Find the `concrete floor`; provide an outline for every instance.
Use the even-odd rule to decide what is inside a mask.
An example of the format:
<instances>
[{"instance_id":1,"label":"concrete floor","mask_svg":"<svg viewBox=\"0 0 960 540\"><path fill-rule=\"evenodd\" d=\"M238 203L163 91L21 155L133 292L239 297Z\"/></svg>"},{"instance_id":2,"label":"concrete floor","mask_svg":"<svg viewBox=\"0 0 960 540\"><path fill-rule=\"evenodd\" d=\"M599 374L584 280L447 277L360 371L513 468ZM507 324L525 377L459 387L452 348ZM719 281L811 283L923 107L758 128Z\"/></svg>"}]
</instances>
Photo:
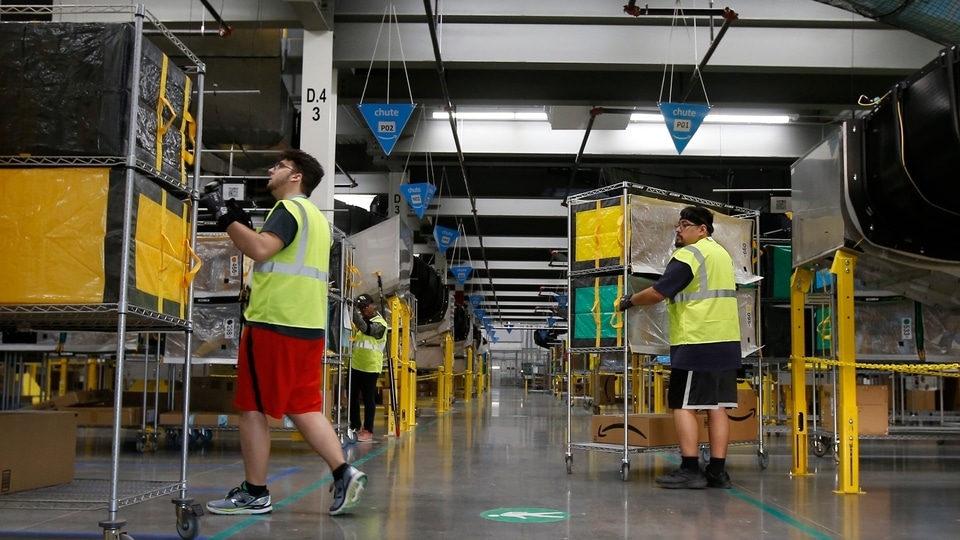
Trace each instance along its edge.
<instances>
[{"instance_id":1,"label":"concrete floor","mask_svg":"<svg viewBox=\"0 0 960 540\"><path fill-rule=\"evenodd\" d=\"M759 468L756 445L732 446L727 465L735 487L730 490L666 490L655 487L653 478L678 466L678 453L669 449L631 455L628 482L620 479L620 454L573 450L572 474L566 472L567 417L565 403L547 394L527 394L512 388L496 390L470 402L457 402L453 411L438 417L425 409L415 430L398 439L378 433L374 443L347 446L347 457L370 477L361 505L350 515L333 518L325 512L331 501L329 469L303 443L290 441L290 432L276 432L269 481L274 513L260 516L201 516L199 539L327 539L512 538L626 539L639 538L714 540L752 538L791 539L935 539L956 537L960 528L960 443L955 440L861 440L861 495L835 495L837 465L832 456L810 458L810 476L791 479L789 437L771 434L764 438L770 466ZM53 539L104 538L98 522L107 518L106 508L73 510L18 503L17 494L0 496L0 539L31 538ZM207 448L188 454L189 495L200 504L221 496L243 479L236 432L217 431ZM119 518L127 520L126 532L135 539L178 539L172 495L164 495L119 508ZM177 482L181 463L179 449L139 453L126 440L119 470L125 482ZM96 501L109 500L109 430L86 430L78 441L76 477L98 479ZM573 442L589 442L590 412L573 409ZM530 522L538 512L543 522Z\"/></svg>"}]
</instances>

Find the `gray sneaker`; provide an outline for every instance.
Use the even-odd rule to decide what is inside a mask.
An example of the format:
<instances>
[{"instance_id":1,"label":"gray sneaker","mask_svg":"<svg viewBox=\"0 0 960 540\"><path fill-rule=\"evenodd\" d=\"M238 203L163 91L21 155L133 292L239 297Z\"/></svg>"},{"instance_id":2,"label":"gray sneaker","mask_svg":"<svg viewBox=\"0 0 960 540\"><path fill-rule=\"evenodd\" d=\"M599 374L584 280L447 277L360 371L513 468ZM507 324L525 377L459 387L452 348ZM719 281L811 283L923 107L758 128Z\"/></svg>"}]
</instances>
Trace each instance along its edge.
<instances>
[{"instance_id":1,"label":"gray sneaker","mask_svg":"<svg viewBox=\"0 0 960 540\"><path fill-rule=\"evenodd\" d=\"M256 498L241 487L234 488L222 499L211 501L207 503L206 507L211 513L223 515L242 514L259 514L270 513L272 509L271 499L268 491Z\"/></svg>"},{"instance_id":2,"label":"gray sneaker","mask_svg":"<svg viewBox=\"0 0 960 540\"><path fill-rule=\"evenodd\" d=\"M329 509L330 515L338 515L346 513L358 505L367 479L365 474L352 466L348 466L348 468L340 480L334 480L330 489L334 493L333 498L333 502Z\"/></svg>"}]
</instances>

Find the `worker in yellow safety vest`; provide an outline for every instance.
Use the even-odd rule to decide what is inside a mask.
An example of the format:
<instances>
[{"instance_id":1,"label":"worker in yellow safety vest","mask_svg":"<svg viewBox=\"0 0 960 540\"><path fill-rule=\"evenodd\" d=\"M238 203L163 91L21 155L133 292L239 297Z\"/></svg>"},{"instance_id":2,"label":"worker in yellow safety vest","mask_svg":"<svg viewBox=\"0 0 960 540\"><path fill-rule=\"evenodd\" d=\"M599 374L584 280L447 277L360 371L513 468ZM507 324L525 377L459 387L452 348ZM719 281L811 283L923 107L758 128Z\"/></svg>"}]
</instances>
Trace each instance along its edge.
<instances>
[{"instance_id":1,"label":"worker in yellow safety vest","mask_svg":"<svg viewBox=\"0 0 960 540\"><path fill-rule=\"evenodd\" d=\"M667 403L673 411L682 460L680 468L670 474L654 479L660 487L696 489L711 487L727 489L733 486L724 466L729 437L729 421L725 408L737 408L737 372L742 366L738 305L732 258L713 238L713 213L697 205L682 208L676 228L675 251L660 278L651 286L633 294L625 294L619 303L619 310L626 310L634 306L654 305L666 299L670 329L670 356L671 368ZM709 422L710 460L705 471L701 471L698 461L698 424L695 412L706 409Z\"/></svg>"},{"instance_id":2,"label":"worker in yellow safety vest","mask_svg":"<svg viewBox=\"0 0 960 540\"><path fill-rule=\"evenodd\" d=\"M372 297L367 294L361 294L356 299L353 317L354 337L350 371L351 389L349 403L350 429L357 433L357 442L371 442L373 438L373 428L375 416L377 383L383 368L384 352L387 336L387 323L378 311ZM360 416L360 408L362 398L364 412L362 426Z\"/></svg>"}]
</instances>

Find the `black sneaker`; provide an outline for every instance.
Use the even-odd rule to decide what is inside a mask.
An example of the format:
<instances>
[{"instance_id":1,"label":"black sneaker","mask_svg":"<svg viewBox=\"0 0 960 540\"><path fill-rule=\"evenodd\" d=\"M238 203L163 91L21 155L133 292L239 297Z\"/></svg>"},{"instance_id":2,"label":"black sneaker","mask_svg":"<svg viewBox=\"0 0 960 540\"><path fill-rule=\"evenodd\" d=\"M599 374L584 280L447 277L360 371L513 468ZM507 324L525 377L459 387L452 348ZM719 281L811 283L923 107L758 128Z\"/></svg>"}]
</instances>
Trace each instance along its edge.
<instances>
[{"instance_id":1,"label":"black sneaker","mask_svg":"<svg viewBox=\"0 0 960 540\"><path fill-rule=\"evenodd\" d=\"M698 470L694 470L679 468L670 474L657 477L654 482L661 487L669 489L703 489L707 487L707 480L704 473Z\"/></svg>"},{"instance_id":2,"label":"black sneaker","mask_svg":"<svg viewBox=\"0 0 960 540\"><path fill-rule=\"evenodd\" d=\"M718 474L712 474L709 470L705 472L705 477L707 482L707 486L711 488L729 489L732 488L732 483L728 473L726 471L722 471Z\"/></svg>"}]
</instances>

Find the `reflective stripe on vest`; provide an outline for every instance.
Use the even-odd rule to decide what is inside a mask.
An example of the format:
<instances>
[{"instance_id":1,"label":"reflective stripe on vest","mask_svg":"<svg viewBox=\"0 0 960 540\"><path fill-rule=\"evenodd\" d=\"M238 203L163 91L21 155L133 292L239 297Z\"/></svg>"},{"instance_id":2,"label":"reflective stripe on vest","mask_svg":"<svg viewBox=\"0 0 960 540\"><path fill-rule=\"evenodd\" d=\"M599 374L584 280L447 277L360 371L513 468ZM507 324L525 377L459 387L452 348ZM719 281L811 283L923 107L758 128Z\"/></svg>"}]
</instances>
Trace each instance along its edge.
<instances>
[{"instance_id":1,"label":"reflective stripe on vest","mask_svg":"<svg viewBox=\"0 0 960 540\"><path fill-rule=\"evenodd\" d=\"M697 274L694 278L698 281L699 287L698 291L686 293L681 292L674 296L673 301L678 303L714 298L719 298L736 297L736 290L710 290L708 287L708 278L705 263L705 259L701 251L692 245L683 248L692 253L699 263Z\"/></svg>"},{"instance_id":2,"label":"reflective stripe on vest","mask_svg":"<svg viewBox=\"0 0 960 540\"><path fill-rule=\"evenodd\" d=\"M668 311L670 326L670 343L674 346L678 345L740 341L739 310L732 260L725 250L711 238L705 238L693 245L689 245L677 250L672 258L689 265L694 277L685 288L668 301Z\"/></svg>"},{"instance_id":3,"label":"reflective stripe on vest","mask_svg":"<svg viewBox=\"0 0 960 540\"><path fill-rule=\"evenodd\" d=\"M378 373L383 370L384 350L387 339L387 331L379 338L362 333L357 330L355 334L353 357L351 361L351 367L359 371L371 373ZM377 314L368 321L369 324L377 323L386 328L388 327L387 323L381 314Z\"/></svg>"},{"instance_id":4,"label":"reflective stripe on vest","mask_svg":"<svg viewBox=\"0 0 960 540\"><path fill-rule=\"evenodd\" d=\"M255 262L253 266L253 271L267 273L275 273L299 276L316 279L326 283L328 278L328 273L312 267L306 267L304 263L306 255L307 241L306 241L309 236L309 221L304 207L295 199L291 199L291 202L295 203L299 211L301 218L301 237L298 243L295 256L295 260L293 264L270 261Z\"/></svg>"},{"instance_id":5,"label":"reflective stripe on vest","mask_svg":"<svg viewBox=\"0 0 960 540\"><path fill-rule=\"evenodd\" d=\"M327 322L327 283L326 279L330 246L330 234L327 220L316 207L298 198L279 201L266 218L271 219L272 213L282 206L296 223L297 231L293 240L266 261L254 264L251 279L251 292L250 301L244 314L248 321L294 328L325 329Z\"/></svg>"}]
</instances>

